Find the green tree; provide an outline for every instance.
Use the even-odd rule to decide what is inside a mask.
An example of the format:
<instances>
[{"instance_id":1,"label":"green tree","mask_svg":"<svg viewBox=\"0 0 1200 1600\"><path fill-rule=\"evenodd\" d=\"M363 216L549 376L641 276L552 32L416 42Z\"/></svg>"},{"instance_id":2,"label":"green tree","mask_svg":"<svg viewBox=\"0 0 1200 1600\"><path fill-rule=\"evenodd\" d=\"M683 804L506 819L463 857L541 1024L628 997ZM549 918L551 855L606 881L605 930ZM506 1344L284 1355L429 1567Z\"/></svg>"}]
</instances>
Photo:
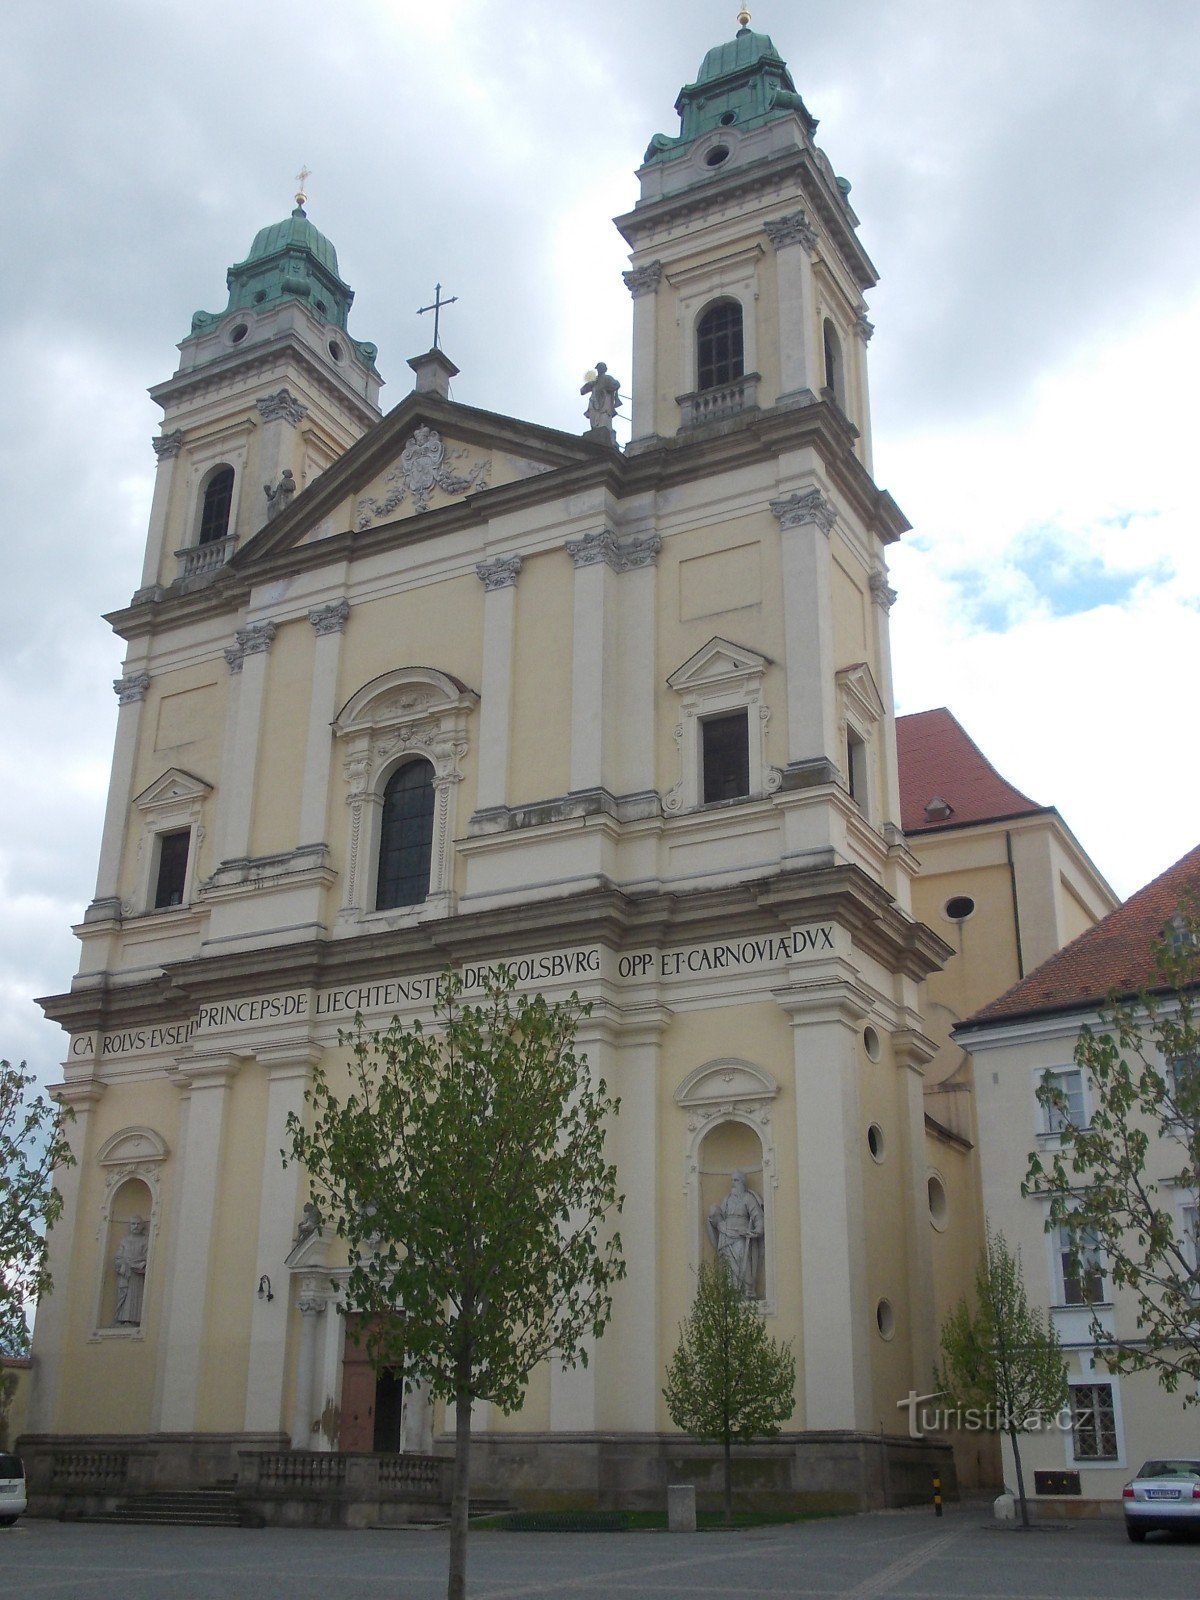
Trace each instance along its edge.
<instances>
[{"instance_id":1,"label":"green tree","mask_svg":"<svg viewBox=\"0 0 1200 1600\"><path fill-rule=\"evenodd\" d=\"M724 1474L723 1502L725 1521L732 1520L732 1444L776 1435L794 1409L795 1360L790 1345L769 1338L760 1313L735 1282L720 1258L714 1264L701 1266L691 1313L680 1328L680 1340L667 1368L667 1384L663 1391L670 1417L681 1430L698 1438L722 1443Z\"/></svg>"},{"instance_id":2,"label":"green tree","mask_svg":"<svg viewBox=\"0 0 1200 1600\"><path fill-rule=\"evenodd\" d=\"M361 1021L342 1039L353 1051L348 1091L341 1097L319 1067L306 1094L311 1116L289 1118L290 1155L307 1169L315 1203L349 1248L348 1308L362 1314L371 1361L428 1382L432 1393L455 1406L455 1447L448 1596L458 1600L465 1594L471 1405L485 1399L507 1413L520 1406L529 1372L547 1356L567 1366L587 1363L587 1342L602 1333L610 1317L612 1287L626 1272L611 1215L620 1210L615 1168L604 1156L605 1125L619 1107L574 1048L578 1021L587 1010L574 995L564 1005L516 994L513 976L501 966L490 972L481 1004L462 1004L462 980L450 971L440 981L433 1028L394 1022L385 1032L366 1032Z\"/></svg>"},{"instance_id":3,"label":"green tree","mask_svg":"<svg viewBox=\"0 0 1200 1600\"><path fill-rule=\"evenodd\" d=\"M25 1307L51 1291L46 1234L61 1214L63 1197L50 1183L55 1168L74 1164L64 1128L71 1116L43 1096L30 1093L36 1080L23 1063L16 1067L0 1060L0 1352L24 1355L29 1345Z\"/></svg>"},{"instance_id":4,"label":"green tree","mask_svg":"<svg viewBox=\"0 0 1200 1600\"><path fill-rule=\"evenodd\" d=\"M984 1252L975 1279L975 1309L964 1298L946 1320L939 1337L943 1358L936 1380L953 1405L979 1416L990 1430L1007 1434L1013 1452L1022 1524L1028 1528L1030 1521L1020 1453L1020 1435L1043 1427L1062 1411L1068 1397L1065 1359L1047 1315L1029 1307L1018 1255L1009 1250L1003 1236L988 1227Z\"/></svg>"},{"instance_id":5,"label":"green tree","mask_svg":"<svg viewBox=\"0 0 1200 1600\"><path fill-rule=\"evenodd\" d=\"M1182 1405L1200 1401L1200 1287L1196 1207L1200 1161L1200 1029L1194 1004L1200 979L1200 917L1182 908L1152 950L1156 980L1136 997L1111 996L1096 1030L1082 1027L1073 1057L1086 1081L1091 1120L1083 1127L1075 1122L1060 1080L1048 1075L1037 1093L1059 1135L1057 1150L1030 1154L1023 1192L1048 1200L1046 1231L1061 1230L1075 1275L1085 1284L1103 1272L1132 1299L1136 1331L1130 1338L1115 1334L1094 1311L1090 1330L1096 1353L1113 1372L1153 1371L1166 1392L1176 1393L1183 1379ZM1181 1195L1190 1201L1178 1221L1175 1207Z\"/></svg>"}]
</instances>

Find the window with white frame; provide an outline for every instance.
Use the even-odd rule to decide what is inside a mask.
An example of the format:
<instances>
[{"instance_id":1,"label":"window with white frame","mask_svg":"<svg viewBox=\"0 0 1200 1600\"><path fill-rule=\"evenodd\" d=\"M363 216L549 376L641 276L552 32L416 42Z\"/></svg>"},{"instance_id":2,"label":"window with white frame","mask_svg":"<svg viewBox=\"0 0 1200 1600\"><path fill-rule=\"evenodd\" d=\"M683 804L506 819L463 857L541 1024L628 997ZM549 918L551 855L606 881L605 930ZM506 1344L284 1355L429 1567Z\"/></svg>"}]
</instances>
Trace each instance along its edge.
<instances>
[{"instance_id":1,"label":"window with white frame","mask_svg":"<svg viewBox=\"0 0 1200 1600\"><path fill-rule=\"evenodd\" d=\"M1189 1265L1192 1275L1192 1280L1189 1292L1193 1300L1200 1300L1200 1204L1194 1196L1183 1201L1179 1208L1179 1220L1178 1237L1181 1250Z\"/></svg>"},{"instance_id":2,"label":"window with white frame","mask_svg":"<svg viewBox=\"0 0 1200 1600\"><path fill-rule=\"evenodd\" d=\"M1172 1057L1168 1063L1169 1072L1168 1086L1175 1102L1177 1112L1183 1117L1192 1118L1200 1111L1200 1056L1191 1054Z\"/></svg>"},{"instance_id":3,"label":"window with white frame","mask_svg":"<svg viewBox=\"0 0 1200 1600\"><path fill-rule=\"evenodd\" d=\"M138 887L135 900L125 906L126 913L169 910L188 906L195 897L198 848L204 837L203 823L206 800L213 790L207 782L179 768L171 768L133 801L135 812L141 815L141 830L137 846L139 862Z\"/></svg>"},{"instance_id":4,"label":"window with white frame","mask_svg":"<svg viewBox=\"0 0 1200 1600\"><path fill-rule=\"evenodd\" d=\"M679 722L675 734L680 752L680 777L662 800L667 815L700 809L702 805L763 797L779 788L783 774L768 763L766 741L769 710L764 701L764 678L770 661L761 654L721 638L714 638L667 678L680 700Z\"/></svg>"},{"instance_id":5,"label":"window with white frame","mask_svg":"<svg viewBox=\"0 0 1200 1600\"><path fill-rule=\"evenodd\" d=\"M1065 1067L1056 1069L1048 1069L1040 1075L1038 1087L1042 1095L1053 1095L1053 1101L1040 1097L1042 1132L1053 1135L1060 1134L1067 1124L1080 1128L1087 1126L1087 1118L1083 1072L1079 1067Z\"/></svg>"},{"instance_id":6,"label":"window with white frame","mask_svg":"<svg viewBox=\"0 0 1200 1600\"><path fill-rule=\"evenodd\" d=\"M343 768L348 786L349 831L341 922L348 923L375 912L414 918L448 914L453 908L452 842L455 836L455 799L469 742L469 721L479 697L472 690L435 668L398 668L368 683L349 700L332 725L344 752Z\"/></svg>"},{"instance_id":7,"label":"window with white frame","mask_svg":"<svg viewBox=\"0 0 1200 1600\"><path fill-rule=\"evenodd\" d=\"M1070 1409L1073 1457L1077 1461L1116 1461L1119 1457L1119 1450L1113 1388L1111 1383L1070 1384Z\"/></svg>"},{"instance_id":8,"label":"window with white frame","mask_svg":"<svg viewBox=\"0 0 1200 1600\"><path fill-rule=\"evenodd\" d=\"M1059 1224L1055 1237L1062 1306L1088 1306L1104 1302L1106 1298L1106 1277L1103 1250L1096 1236L1089 1230L1074 1230Z\"/></svg>"},{"instance_id":9,"label":"window with white frame","mask_svg":"<svg viewBox=\"0 0 1200 1600\"><path fill-rule=\"evenodd\" d=\"M876 730L884 715L883 702L869 667L865 662L837 671L836 678L846 791L861 813L869 818L872 812L871 787L871 752Z\"/></svg>"}]
</instances>

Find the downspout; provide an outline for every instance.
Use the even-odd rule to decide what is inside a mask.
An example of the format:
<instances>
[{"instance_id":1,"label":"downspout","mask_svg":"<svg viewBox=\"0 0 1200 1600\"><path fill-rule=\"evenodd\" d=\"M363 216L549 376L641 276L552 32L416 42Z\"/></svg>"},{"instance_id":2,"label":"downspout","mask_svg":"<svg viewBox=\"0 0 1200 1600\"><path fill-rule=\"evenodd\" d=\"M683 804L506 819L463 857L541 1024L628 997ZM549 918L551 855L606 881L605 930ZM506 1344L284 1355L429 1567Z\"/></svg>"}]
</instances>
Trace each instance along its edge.
<instances>
[{"instance_id":1,"label":"downspout","mask_svg":"<svg viewBox=\"0 0 1200 1600\"><path fill-rule=\"evenodd\" d=\"M1022 945L1019 906L1015 868L1012 845L1011 830L1006 830L1005 838L1007 863L1009 868L1018 966L1018 977L1023 978L1025 974Z\"/></svg>"}]
</instances>

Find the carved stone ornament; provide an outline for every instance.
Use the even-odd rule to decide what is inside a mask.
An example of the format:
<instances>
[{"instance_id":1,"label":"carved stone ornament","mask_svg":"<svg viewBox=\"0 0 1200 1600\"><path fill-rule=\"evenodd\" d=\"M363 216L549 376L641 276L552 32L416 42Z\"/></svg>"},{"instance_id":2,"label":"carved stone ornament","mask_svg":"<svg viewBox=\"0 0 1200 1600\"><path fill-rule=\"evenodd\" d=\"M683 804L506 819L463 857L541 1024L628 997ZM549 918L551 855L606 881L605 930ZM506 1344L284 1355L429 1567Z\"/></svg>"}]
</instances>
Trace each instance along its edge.
<instances>
[{"instance_id":1,"label":"carved stone ornament","mask_svg":"<svg viewBox=\"0 0 1200 1600\"><path fill-rule=\"evenodd\" d=\"M324 605L310 608L308 615L310 623L319 637L333 633L342 633L350 613L350 604L345 598Z\"/></svg>"},{"instance_id":2,"label":"carved stone ornament","mask_svg":"<svg viewBox=\"0 0 1200 1600\"><path fill-rule=\"evenodd\" d=\"M874 602L886 611L890 611L897 598L897 592L887 583L887 575L884 570L878 569L871 573L869 580L870 593Z\"/></svg>"},{"instance_id":3,"label":"carved stone ornament","mask_svg":"<svg viewBox=\"0 0 1200 1600\"><path fill-rule=\"evenodd\" d=\"M283 420L295 428L308 413L308 408L284 387L274 393L257 399L256 406L264 422Z\"/></svg>"},{"instance_id":4,"label":"carved stone ornament","mask_svg":"<svg viewBox=\"0 0 1200 1600\"><path fill-rule=\"evenodd\" d=\"M836 511L820 490L815 488L770 501L770 509L779 522L782 530L813 523L828 535L836 521Z\"/></svg>"},{"instance_id":5,"label":"carved stone ornament","mask_svg":"<svg viewBox=\"0 0 1200 1600\"><path fill-rule=\"evenodd\" d=\"M150 675L145 672L136 674L119 678L113 680L113 690L117 694L120 706L144 700L150 684Z\"/></svg>"},{"instance_id":6,"label":"carved stone ornament","mask_svg":"<svg viewBox=\"0 0 1200 1600\"><path fill-rule=\"evenodd\" d=\"M641 267L624 272L623 279L633 298L656 292L663 275L662 261L656 260Z\"/></svg>"},{"instance_id":7,"label":"carved stone ornament","mask_svg":"<svg viewBox=\"0 0 1200 1600\"><path fill-rule=\"evenodd\" d=\"M277 632L277 624L265 620L237 630L235 644L226 648L223 652L231 673L241 673L245 656L268 652Z\"/></svg>"},{"instance_id":8,"label":"carved stone ornament","mask_svg":"<svg viewBox=\"0 0 1200 1600\"><path fill-rule=\"evenodd\" d=\"M171 459L178 456L183 446L184 438L182 429L177 429L169 433L154 437L151 441L152 447L158 460Z\"/></svg>"},{"instance_id":9,"label":"carved stone ornament","mask_svg":"<svg viewBox=\"0 0 1200 1600\"><path fill-rule=\"evenodd\" d=\"M662 545L661 536L654 534L619 541L611 530L603 529L587 535L576 541L567 541L565 546L577 569L604 562L615 572L620 573L654 564Z\"/></svg>"},{"instance_id":10,"label":"carved stone ornament","mask_svg":"<svg viewBox=\"0 0 1200 1600\"><path fill-rule=\"evenodd\" d=\"M522 557L516 554L500 556L476 564L476 571L487 592L515 585L522 565Z\"/></svg>"},{"instance_id":11,"label":"carved stone ornament","mask_svg":"<svg viewBox=\"0 0 1200 1600\"><path fill-rule=\"evenodd\" d=\"M232 675L240 674L243 666L244 652L240 645L235 645L224 648L223 654Z\"/></svg>"},{"instance_id":12,"label":"carved stone ornament","mask_svg":"<svg viewBox=\"0 0 1200 1600\"><path fill-rule=\"evenodd\" d=\"M436 488L451 496L487 488L491 462L486 458L478 461L464 473L453 471L449 462L466 460L467 450L447 451L439 433L422 424L407 441L398 464L386 476L384 481L392 487L382 500L364 497L358 502L357 527L361 531L369 527L373 521L388 516L410 498L415 512L427 512L432 493Z\"/></svg>"},{"instance_id":13,"label":"carved stone ornament","mask_svg":"<svg viewBox=\"0 0 1200 1600\"><path fill-rule=\"evenodd\" d=\"M776 250L800 244L811 253L818 241L818 235L809 222L803 209L779 218L768 220L764 225L764 230Z\"/></svg>"},{"instance_id":14,"label":"carved stone ornament","mask_svg":"<svg viewBox=\"0 0 1200 1600\"><path fill-rule=\"evenodd\" d=\"M865 307L861 307L857 313L855 323L855 332L864 343L868 343L874 331L874 325L867 316Z\"/></svg>"}]
</instances>

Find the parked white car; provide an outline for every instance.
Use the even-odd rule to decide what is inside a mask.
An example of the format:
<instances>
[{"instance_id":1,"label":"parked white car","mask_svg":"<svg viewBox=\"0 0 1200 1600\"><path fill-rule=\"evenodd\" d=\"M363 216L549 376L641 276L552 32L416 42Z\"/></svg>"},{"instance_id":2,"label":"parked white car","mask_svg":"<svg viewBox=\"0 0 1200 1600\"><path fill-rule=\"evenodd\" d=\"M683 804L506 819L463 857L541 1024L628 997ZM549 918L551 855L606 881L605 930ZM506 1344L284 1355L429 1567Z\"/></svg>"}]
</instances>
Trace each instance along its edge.
<instances>
[{"instance_id":1,"label":"parked white car","mask_svg":"<svg viewBox=\"0 0 1200 1600\"><path fill-rule=\"evenodd\" d=\"M1200 1532L1200 1459L1153 1459L1146 1462L1136 1476L1123 1490L1123 1502L1126 1530L1130 1540L1140 1542L1153 1530Z\"/></svg>"},{"instance_id":2,"label":"parked white car","mask_svg":"<svg viewBox=\"0 0 1200 1600\"><path fill-rule=\"evenodd\" d=\"M18 1517L26 1511L27 1506L25 1476L21 1458L12 1454L0 1453L0 1527L14 1524Z\"/></svg>"}]
</instances>

